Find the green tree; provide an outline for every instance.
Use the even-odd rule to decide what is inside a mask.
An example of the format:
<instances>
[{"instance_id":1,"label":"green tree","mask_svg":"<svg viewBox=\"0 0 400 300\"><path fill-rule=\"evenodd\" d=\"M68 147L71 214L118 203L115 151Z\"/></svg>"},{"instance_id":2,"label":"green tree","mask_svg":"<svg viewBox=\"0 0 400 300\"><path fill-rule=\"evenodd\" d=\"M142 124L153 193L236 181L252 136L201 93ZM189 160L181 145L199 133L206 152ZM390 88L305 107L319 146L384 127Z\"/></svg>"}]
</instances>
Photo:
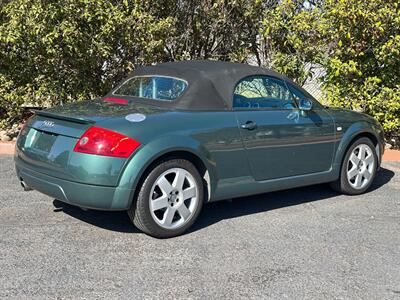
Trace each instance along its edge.
<instances>
[{"instance_id":1,"label":"green tree","mask_svg":"<svg viewBox=\"0 0 400 300\"><path fill-rule=\"evenodd\" d=\"M270 66L294 79L302 85L308 78L313 76L313 66L325 68L326 74L322 79L322 86L326 96L324 101L333 105L354 109L370 114L381 123L389 136L399 134L400 126L400 21L399 1L394 0L377 0L373 1L355 0L322 0L318 1L288 0L282 0L270 9L265 11L261 29L263 45L262 49L265 59L265 65Z\"/></svg>"},{"instance_id":2,"label":"green tree","mask_svg":"<svg viewBox=\"0 0 400 300\"><path fill-rule=\"evenodd\" d=\"M326 56L324 64L327 71L324 86L327 96L327 100L332 104L359 110L374 116L384 127L388 134L398 134L400 129L400 9L400 3L395 0L378 0L372 1L354 0L340 1L326 0L322 7L322 24L319 25L325 46L321 50Z\"/></svg>"},{"instance_id":3,"label":"green tree","mask_svg":"<svg viewBox=\"0 0 400 300\"><path fill-rule=\"evenodd\" d=\"M316 26L320 17L320 11L316 4L302 0L284 0L276 3L269 9L264 11L263 16L262 25L260 29L262 38L260 51L263 58L263 65L273 68L280 72L285 74L301 85L305 83L308 78L312 77L314 68L319 66L321 59L321 52L318 46L321 41L319 32Z\"/></svg>"},{"instance_id":4,"label":"green tree","mask_svg":"<svg viewBox=\"0 0 400 300\"><path fill-rule=\"evenodd\" d=\"M400 5L397 0L204 0L46 0L0 0L0 121L2 127L19 118L22 104L41 105L53 105L64 101L77 101L102 95L138 65L163 61L193 59L213 59L249 62L273 68L289 76L301 84L314 75L314 67L323 68L327 74L321 79L327 103L359 110L368 113L381 122L389 135L398 135L400 128L400 53Z\"/></svg>"},{"instance_id":5,"label":"green tree","mask_svg":"<svg viewBox=\"0 0 400 300\"><path fill-rule=\"evenodd\" d=\"M88 99L103 94L137 65L159 60L164 56L165 41L173 25L173 18L169 17L162 18L154 17L146 9L150 1L66 0L46 1L16 0L6 3L0 9L0 108L3 114L3 122L10 122L19 115L21 104L28 103L35 105L52 105L64 101Z\"/></svg>"},{"instance_id":6,"label":"green tree","mask_svg":"<svg viewBox=\"0 0 400 300\"><path fill-rule=\"evenodd\" d=\"M256 0L205 0L201 1L195 0L184 0L180 1L172 0L157 1L157 12L161 17L165 18L169 16L173 16L175 20L175 33L169 37L166 47L167 60L202 59L211 59L242 61L246 61L250 54L257 54L257 37L260 18L266 1Z\"/></svg>"}]
</instances>

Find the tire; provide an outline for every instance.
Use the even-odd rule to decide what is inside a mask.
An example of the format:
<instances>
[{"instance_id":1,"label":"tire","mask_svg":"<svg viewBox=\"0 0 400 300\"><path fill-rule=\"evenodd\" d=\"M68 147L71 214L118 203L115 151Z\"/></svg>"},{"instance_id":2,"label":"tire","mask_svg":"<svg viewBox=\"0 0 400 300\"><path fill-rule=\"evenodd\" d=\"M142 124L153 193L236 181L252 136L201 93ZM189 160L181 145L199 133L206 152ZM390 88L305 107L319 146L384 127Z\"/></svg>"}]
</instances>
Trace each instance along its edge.
<instances>
[{"instance_id":1,"label":"tire","mask_svg":"<svg viewBox=\"0 0 400 300\"><path fill-rule=\"evenodd\" d=\"M162 161L158 164L146 174L136 198L132 206L128 211L128 215L135 226L148 235L158 238L168 238L177 236L182 234L191 227L198 217L201 211L204 200L204 192L202 179L196 167L190 162L184 159L169 159L171 160Z\"/></svg>"},{"instance_id":2,"label":"tire","mask_svg":"<svg viewBox=\"0 0 400 300\"><path fill-rule=\"evenodd\" d=\"M341 167L340 176L338 180L331 183L331 187L336 191L350 195L358 195L367 191L370 187L376 175L378 166L378 159L375 148L371 140L365 137L361 137L353 142L345 154Z\"/></svg>"}]
</instances>

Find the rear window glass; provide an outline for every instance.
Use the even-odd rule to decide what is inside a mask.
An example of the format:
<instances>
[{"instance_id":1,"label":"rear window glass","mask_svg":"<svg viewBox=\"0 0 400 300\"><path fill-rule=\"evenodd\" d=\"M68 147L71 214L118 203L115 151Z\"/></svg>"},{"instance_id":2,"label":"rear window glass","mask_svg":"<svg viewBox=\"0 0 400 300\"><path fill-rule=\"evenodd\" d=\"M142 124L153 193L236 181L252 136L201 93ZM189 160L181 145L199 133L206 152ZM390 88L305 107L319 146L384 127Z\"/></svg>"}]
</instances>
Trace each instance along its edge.
<instances>
[{"instance_id":1,"label":"rear window glass","mask_svg":"<svg viewBox=\"0 0 400 300\"><path fill-rule=\"evenodd\" d=\"M187 82L181 79L169 77L159 76L138 76L130 79L123 83L118 89L114 91L114 95L124 96L128 96L146 98L165 101L171 101L177 99L184 92L187 87Z\"/></svg>"}]
</instances>

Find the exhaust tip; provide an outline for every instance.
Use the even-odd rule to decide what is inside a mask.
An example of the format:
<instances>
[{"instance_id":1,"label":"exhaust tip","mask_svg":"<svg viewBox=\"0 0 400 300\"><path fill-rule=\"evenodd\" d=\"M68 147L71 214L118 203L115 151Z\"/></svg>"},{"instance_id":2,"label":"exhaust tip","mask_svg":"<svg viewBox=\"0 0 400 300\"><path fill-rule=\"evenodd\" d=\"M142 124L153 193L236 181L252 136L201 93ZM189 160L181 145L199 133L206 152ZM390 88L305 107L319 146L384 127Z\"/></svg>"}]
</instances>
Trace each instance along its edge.
<instances>
[{"instance_id":1,"label":"exhaust tip","mask_svg":"<svg viewBox=\"0 0 400 300\"><path fill-rule=\"evenodd\" d=\"M20 183L22 187L24 190L25 191L32 191L33 189L28 186L22 179L20 179Z\"/></svg>"}]
</instances>

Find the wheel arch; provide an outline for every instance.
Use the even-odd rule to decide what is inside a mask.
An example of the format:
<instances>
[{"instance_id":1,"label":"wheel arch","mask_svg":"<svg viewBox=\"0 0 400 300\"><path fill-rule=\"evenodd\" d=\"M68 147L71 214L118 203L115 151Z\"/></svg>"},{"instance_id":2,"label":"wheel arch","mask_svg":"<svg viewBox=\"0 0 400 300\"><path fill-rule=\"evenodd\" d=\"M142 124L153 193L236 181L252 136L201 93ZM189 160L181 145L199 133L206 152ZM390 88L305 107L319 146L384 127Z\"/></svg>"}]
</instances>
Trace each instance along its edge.
<instances>
[{"instance_id":1,"label":"wheel arch","mask_svg":"<svg viewBox=\"0 0 400 300\"><path fill-rule=\"evenodd\" d=\"M203 180L205 196L205 202L209 201L211 190L211 181L209 169L204 161L200 157L199 155L188 149L174 150L170 150L165 152L154 158L152 161L143 172L138 182L143 182L145 176L150 172L150 170L163 161L171 159L185 159L192 163L196 168L199 172Z\"/></svg>"},{"instance_id":2,"label":"wheel arch","mask_svg":"<svg viewBox=\"0 0 400 300\"><path fill-rule=\"evenodd\" d=\"M345 156L348 150L355 141L360 138L365 137L371 140L377 152L378 160L378 166L380 165L381 159L381 149L380 142L378 134L374 132L373 128L367 124L361 123L356 123L349 127L342 137L340 142L337 148L336 155L334 163L339 174L342 163Z\"/></svg>"},{"instance_id":3,"label":"wheel arch","mask_svg":"<svg viewBox=\"0 0 400 300\"><path fill-rule=\"evenodd\" d=\"M206 195L205 200L208 201L216 187L217 177L215 165L211 160L208 151L200 144L196 140L181 136L171 136L161 138L143 146L135 153L127 164L122 173L119 183L120 187L131 190L129 199L126 199L127 207L131 206L134 199L135 199L138 188L145 177L154 165L165 159L172 158L183 158L188 160L193 163L201 175L207 188L204 191Z\"/></svg>"}]
</instances>

